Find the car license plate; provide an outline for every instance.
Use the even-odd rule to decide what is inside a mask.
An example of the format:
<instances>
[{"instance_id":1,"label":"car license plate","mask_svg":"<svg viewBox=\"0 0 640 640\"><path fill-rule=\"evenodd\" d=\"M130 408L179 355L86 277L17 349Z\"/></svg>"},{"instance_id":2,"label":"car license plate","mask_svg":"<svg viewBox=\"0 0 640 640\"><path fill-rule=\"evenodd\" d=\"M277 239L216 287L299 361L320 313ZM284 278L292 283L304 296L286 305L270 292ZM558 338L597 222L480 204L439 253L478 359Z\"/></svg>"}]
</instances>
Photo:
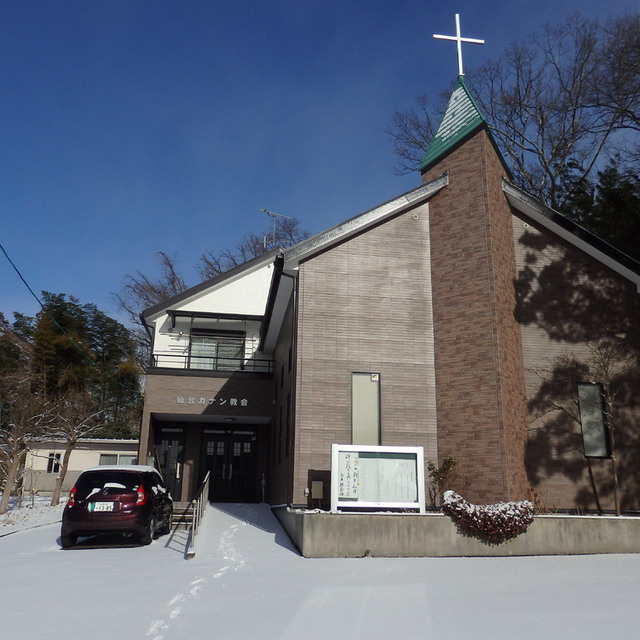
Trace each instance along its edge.
<instances>
[{"instance_id":1,"label":"car license plate","mask_svg":"<svg viewBox=\"0 0 640 640\"><path fill-rule=\"evenodd\" d=\"M114 510L114 502L95 502L90 504L90 511L95 512L110 512Z\"/></svg>"}]
</instances>

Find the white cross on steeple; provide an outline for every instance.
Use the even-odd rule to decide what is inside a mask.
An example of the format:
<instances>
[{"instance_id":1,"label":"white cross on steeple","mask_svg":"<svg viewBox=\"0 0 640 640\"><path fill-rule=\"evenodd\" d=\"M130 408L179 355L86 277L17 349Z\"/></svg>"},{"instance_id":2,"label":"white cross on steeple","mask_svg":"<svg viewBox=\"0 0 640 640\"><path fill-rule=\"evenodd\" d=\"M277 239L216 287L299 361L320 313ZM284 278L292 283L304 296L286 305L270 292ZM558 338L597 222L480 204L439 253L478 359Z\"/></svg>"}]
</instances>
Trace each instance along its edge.
<instances>
[{"instance_id":1,"label":"white cross on steeple","mask_svg":"<svg viewBox=\"0 0 640 640\"><path fill-rule=\"evenodd\" d=\"M459 14L455 14L456 26L456 36L450 36L433 34L433 37L437 39L452 40L457 42L457 51L459 76L464 76L462 58L462 42L477 44L485 44L484 40L461 37L460 21Z\"/></svg>"}]
</instances>

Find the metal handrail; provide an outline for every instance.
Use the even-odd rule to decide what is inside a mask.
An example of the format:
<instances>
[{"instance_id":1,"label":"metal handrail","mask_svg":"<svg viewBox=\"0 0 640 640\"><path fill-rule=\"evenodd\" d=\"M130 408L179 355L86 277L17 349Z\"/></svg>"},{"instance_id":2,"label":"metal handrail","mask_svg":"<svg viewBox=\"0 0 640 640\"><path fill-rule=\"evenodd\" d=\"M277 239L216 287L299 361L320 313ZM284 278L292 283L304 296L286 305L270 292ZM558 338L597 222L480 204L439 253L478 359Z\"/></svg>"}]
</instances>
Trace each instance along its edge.
<instances>
[{"instance_id":1,"label":"metal handrail","mask_svg":"<svg viewBox=\"0 0 640 640\"><path fill-rule=\"evenodd\" d=\"M161 368L168 368L187 369L205 371L223 371L265 373L273 373L273 361L268 359L241 358L198 356L185 354L167 353L155 353L153 356L152 367Z\"/></svg>"},{"instance_id":2,"label":"metal handrail","mask_svg":"<svg viewBox=\"0 0 640 640\"><path fill-rule=\"evenodd\" d=\"M209 489L210 471L208 471L195 497L191 502L193 506L192 522L189 531L187 550L185 556L188 560L196 555L196 544L197 536L201 521L209 501Z\"/></svg>"}]
</instances>

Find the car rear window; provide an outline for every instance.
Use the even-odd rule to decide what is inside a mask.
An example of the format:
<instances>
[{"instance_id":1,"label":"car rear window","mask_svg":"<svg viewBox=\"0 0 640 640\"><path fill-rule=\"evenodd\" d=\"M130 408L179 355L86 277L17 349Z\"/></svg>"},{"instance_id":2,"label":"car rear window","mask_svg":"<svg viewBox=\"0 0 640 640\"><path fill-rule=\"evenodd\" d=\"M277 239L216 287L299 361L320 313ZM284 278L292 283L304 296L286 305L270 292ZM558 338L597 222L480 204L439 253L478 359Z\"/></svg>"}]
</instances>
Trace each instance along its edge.
<instances>
[{"instance_id":1,"label":"car rear window","mask_svg":"<svg viewBox=\"0 0 640 640\"><path fill-rule=\"evenodd\" d=\"M101 471L99 472L81 474L77 482L77 490L81 493L88 493L94 490L101 490L107 488L134 491L141 485L141 479L139 475L135 473L119 471Z\"/></svg>"}]
</instances>

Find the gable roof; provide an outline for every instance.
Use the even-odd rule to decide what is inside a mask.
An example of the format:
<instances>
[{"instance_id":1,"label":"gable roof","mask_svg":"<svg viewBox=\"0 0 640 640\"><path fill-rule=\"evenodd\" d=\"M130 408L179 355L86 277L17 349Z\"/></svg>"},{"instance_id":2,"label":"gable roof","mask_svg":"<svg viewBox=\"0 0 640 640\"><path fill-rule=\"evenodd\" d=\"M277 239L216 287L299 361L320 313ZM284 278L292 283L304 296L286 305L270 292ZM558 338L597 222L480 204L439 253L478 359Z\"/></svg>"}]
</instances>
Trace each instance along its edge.
<instances>
[{"instance_id":1,"label":"gable roof","mask_svg":"<svg viewBox=\"0 0 640 640\"><path fill-rule=\"evenodd\" d=\"M597 236L531 196L521 189L504 180L502 187L510 205L559 237L592 257L636 285L638 292L640 292L640 263L603 240Z\"/></svg>"},{"instance_id":2,"label":"gable roof","mask_svg":"<svg viewBox=\"0 0 640 640\"><path fill-rule=\"evenodd\" d=\"M435 194L448 185L448 174L445 174L372 209L354 217L325 231L308 238L288 249L275 262L274 276L269 294L259 349L272 350L275 346L280 326L283 320L289 298L294 289L295 274L300 263L386 220L427 201Z\"/></svg>"},{"instance_id":3,"label":"gable roof","mask_svg":"<svg viewBox=\"0 0 640 640\"><path fill-rule=\"evenodd\" d=\"M469 135L487 124L485 119L466 86L463 76L458 76L456 87L452 93L446 109L435 135L426 152L419 167L420 171L424 171L430 167L449 151Z\"/></svg>"},{"instance_id":4,"label":"gable roof","mask_svg":"<svg viewBox=\"0 0 640 640\"><path fill-rule=\"evenodd\" d=\"M389 218L399 214L410 207L414 207L424 202L447 185L449 180L447 173L374 208L347 220L325 231L306 239L284 251L284 258L287 269L296 266L302 260L306 259L367 229Z\"/></svg>"},{"instance_id":5,"label":"gable roof","mask_svg":"<svg viewBox=\"0 0 640 640\"><path fill-rule=\"evenodd\" d=\"M267 252L213 278L204 281L170 298L144 310L141 315L144 321L149 320L156 316L177 305L182 305L195 298L209 291L243 275L263 266L267 263L272 263L277 255L282 252L279 248Z\"/></svg>"}]
</instances>

